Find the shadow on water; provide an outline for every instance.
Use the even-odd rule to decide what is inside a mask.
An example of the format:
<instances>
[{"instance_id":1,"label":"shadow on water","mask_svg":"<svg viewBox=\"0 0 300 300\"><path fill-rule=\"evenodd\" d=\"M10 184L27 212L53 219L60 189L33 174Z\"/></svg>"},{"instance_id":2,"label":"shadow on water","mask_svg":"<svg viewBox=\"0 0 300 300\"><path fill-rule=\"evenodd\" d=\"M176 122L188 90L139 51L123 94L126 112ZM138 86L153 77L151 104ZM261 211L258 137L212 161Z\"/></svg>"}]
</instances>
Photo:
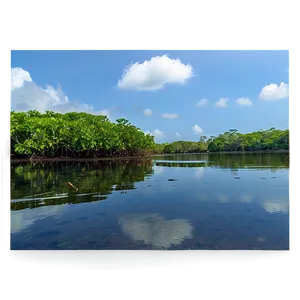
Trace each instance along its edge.
<instances>
[{"instance_id":1,"label":"shadow on water","mask_svg":"<svg viewBox=\"0 0 300 300\"><path fill-rule=\"evenodd\" d=\"M151 159L107 160L92 162L60 162L11 164L11 249L170 249L276 249L280 250L289 248L289 214L288 181L289 158L287 153L241 154L185 154L156 156ZM76 188L70 187L69 182Z\"/></svg>"}]
</instances>

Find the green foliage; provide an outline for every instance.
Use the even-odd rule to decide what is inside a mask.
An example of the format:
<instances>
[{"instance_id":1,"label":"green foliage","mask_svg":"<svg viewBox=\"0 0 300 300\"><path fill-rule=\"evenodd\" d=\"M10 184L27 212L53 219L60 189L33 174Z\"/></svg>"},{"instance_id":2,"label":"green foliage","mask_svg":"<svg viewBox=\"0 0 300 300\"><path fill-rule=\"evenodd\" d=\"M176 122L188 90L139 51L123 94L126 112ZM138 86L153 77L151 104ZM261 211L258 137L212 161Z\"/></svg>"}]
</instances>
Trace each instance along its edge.
<instances>
[{"instance_id":1,"label":"green foliage","mask_svg":"<svg viewBox=\"0 0 300 300\"><path fill-rule=\"evenodd\" d=\"M246 151L269 150L289 150L289 130L278 130L274 128L270 128L269 130L258 130L260 131L244 134L238 133L236 129L232 129L225 133L221 134L217 137L212 137L207 141L208 145L208 150L212 152L221 151Z\"/></svg>"},{"instance_id":2,"label":"green foliage","mask_svg":"<svg viewBox=\"0 0 300 300\"><path fill-rule=\"evenodd\" d=\"M279 130L273 128L264 131L262 130L255 132L245 134L239 133L236 129L232 129L216 137L212 136L209 138L200 135L199 142L185 141L178 141L168 144L156 144L156 153L188 153L215 152L247 151L270 150L289 150L289 130Z\"/></svg>"},{"instance_id":3,"label":"green foliage","mask_svg":"<svg viewBox=\"0 0 300 300\"><path fill-rule=\"evenodd\" d=\"M165 148L168 144L169 143L163 143L161 144L155 144L154 153L163 153Z\"/></svg>"},{"instance_id":4,"label":"green foliage","mask_svg":"<svg viewBox=\"0 0 300 300\"><path fill-rule=\"evenodd\" d=\"M106 116L83 113L72 112L63 114L47 111L43 114L37 111L29 111L27 112L11 112L11 153L16 156L63 157L72 157L76 158L85 157L116 156L142 156L154 153L189 153L235 151L278 150L289 150L289 130L278 130L274 128L265 131L261 130L255 132L244 134L239 133L236 129L232 129L216 137L212 137L200 136L199 142L185 141L177 141L172 143L154 144L154 137L148 134L144 134L140 129L131 124L125 119L119 119L114 123L110 122Z\"/></svg>"},{"instance_id":5,"label":"green foliage","mask_svg":"<svg viewBox=\"0 0 300 300\"><path fill-rule=\"evenodd\" d=\"M193 153L206 152L207 150L207 144L203 141L198 142L184 141L178 141L174 142L165 146L163 152L166 153Z\"/></svg>"},{"instance_id":6,"label":"green foliage","mask_svg":"<svg viewBox=\"0 0 300 300\"><path fill-rule=\"evenodd\" d=\"M153 153L155 146L154 139L151 135L146 135L138 128L132 125L126 119L118 119L117 123L113 123L105 116L100 115L98 116L85 113L78 113L74 112L63 114L48 111L44 114L34 111L25 112L11 112L11 154L16 155L57 157L86 157L134 155L147 155Z\"/></svg>"}]
</instances>

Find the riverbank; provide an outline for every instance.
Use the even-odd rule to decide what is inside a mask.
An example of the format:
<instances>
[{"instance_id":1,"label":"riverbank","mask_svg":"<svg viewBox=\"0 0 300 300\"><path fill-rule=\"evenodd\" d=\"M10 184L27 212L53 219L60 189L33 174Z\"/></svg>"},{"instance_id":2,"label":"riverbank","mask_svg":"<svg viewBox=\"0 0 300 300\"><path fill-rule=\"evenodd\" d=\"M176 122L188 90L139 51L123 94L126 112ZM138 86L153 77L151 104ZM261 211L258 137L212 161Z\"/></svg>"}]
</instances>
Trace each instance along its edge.
<instances>
[{"instance_id":1,"label":"riverbank","mask_svg":"<svg viewBox=\"0 0 300 300\"><path fill-rule=\"evenodd\" d=\"M23 158L11 158L11 163L35 162L62 162L71 161L86 162L90 162L108 160L117 160L140 159L148 159L152 157L176 155L198 155L221 154L250 154L257 153L255 154L274 153L289 153L289 150L260 150L258 151L239 151L217 152L211 152L189 153L156 153L151 155L143 156L109 156L93 158L88 157L86 158L76 158L56 157L52 158L48 157L39 157L29 158L31 157Z\"/></svg>"}]
</instances>

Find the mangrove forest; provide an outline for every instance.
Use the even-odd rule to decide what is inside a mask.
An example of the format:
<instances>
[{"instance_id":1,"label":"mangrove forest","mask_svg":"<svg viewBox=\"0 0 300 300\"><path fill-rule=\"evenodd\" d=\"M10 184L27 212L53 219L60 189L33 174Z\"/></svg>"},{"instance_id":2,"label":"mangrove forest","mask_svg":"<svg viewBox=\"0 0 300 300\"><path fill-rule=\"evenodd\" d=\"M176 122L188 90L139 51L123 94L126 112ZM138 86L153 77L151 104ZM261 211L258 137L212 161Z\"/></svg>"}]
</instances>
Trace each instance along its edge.
<instances>
[{"instance_id":1,"label":"mangrove forest","mask_svg":"<svg viewBox=\"0 0 300 300\"><path fill-rule=\"evenodd\" d=\"M163 148L162 153L190 153L213 152L221 152L244 151L255 151L278 150L289 150L289 130L280 130L273 128L266 130L261 130L254 132L244 134L240 133L235 129L231 129L228 131L215 137L213 136L209 138L205 136L201 136L198 142L186 141L178 141L168 144L161 144L160 147Z\"/></svg>"},{"instance_id":2,"label":"mangrove forest","mask_svg":"<svg viewBox=\"0 0 300 300\"><path fill-rule=\"evenodd\" d=\"M178 141L171 143L156 144L152 135L146 134L139 128L133 125L123 118L117 119L115 124L105 116L73 112L63 114L50 111L43 113L37 111L19 112L11 111L11 154L13 158L43 157L48 158L93 158L109 156L145 156L157 153L190 153L213 152L252 151L281 150L289 150L289 130L279 130L274 128L243 134L234 129L228 131L215 137L200 136L199 141Z\"/></svg>"}]
</instances>

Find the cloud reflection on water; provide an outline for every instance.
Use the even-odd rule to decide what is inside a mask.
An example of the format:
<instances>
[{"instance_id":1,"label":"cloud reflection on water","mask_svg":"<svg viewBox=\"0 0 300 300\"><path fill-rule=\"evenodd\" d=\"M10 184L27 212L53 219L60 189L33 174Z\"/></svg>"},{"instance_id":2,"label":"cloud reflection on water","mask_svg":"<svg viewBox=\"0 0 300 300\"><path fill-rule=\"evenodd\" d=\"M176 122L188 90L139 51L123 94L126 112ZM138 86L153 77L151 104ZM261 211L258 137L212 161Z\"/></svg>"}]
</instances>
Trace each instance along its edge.
<instances>
[{"instance_id":1,"label":"cloud reflection on water","mask_svg":"<svg viewBox=\"0 0 300 300\"><path fill-rule=\"evenodd\" d=\"M118 220L124 233L128 235L132 240L137 241L142 241L146 244L151 245L155 247L162 248L167 248L173 245L177 245L181 244L184 239L188 239L192 238L192 232L193 228L187 220L183 219L177 219L167 220L162 216L158 214L132 214L123 216Z\"/></svg>"},{"instance_id":2,"label":"cloud reflection on water","mask_svg":"<svg viewBox=\"0 0 300 300\"><path fill-rule=\"evenodd\" d=\"M225 203L229 202L229 196L225 194L220 194L218 197L220 203Z\"/></svg>"},{"instance_id":3,"label":"cloud reflection on water","mask_svg":"<svg viewBox=\"0 0 300 300\"><path fill-rule=\"evenodd\" d=\"M49 206L41 207L33 209L28 209L13 211L11 211L11 233L15 233L26 229L33 225L36 221L52 216L56 216L62 213L67 207L67 205L60 205L58 206Z\"/></svg>"},{"instance_id":4,"label":"cloud reflection on water","mask_svg":"<svg viewBox=\"0 0 300 300\"><path fill-rule=\"evenodd\" d=\"M252 200L253 196L249 194L245 193L240 197L241 202L246 203L250 203Z\"/></svg>"},{"instance_id":5,"label":"cloud reflection on water","mask_svg":"<svg viewBox=\"0 0 300 300\"><path fill-rule=\"evenodd\" d=\"M263 203L263 206L266 211L270 213L283 213L285 214L289 212L289 202L287 198L283 198L279 199L280 198L276 199L265 200Z\"/></svg>"},{"instance_id":6,"label":"cloud reflection on water","mask_svg":"<svg viewBox=\"0 0 300 300\"><path fill-rule=\"evenodd\" d=\"M203 167L199 167L201 168L197 168L195 171L195 176L198 180L199 179L204 177L204 172L205 168Z\"/></svg>"},{"instance_id":7,"label":"cloud reflection on water","mask_svg":"<svg viewBox=\"0 0 300 300\"><path fill-rule=\"evenodd\" d=\"M155 166L153 167L154 171L154 174L158 175L163 173L164 171L164 167L159 166Z\"/></svg>"}]
</instances>

